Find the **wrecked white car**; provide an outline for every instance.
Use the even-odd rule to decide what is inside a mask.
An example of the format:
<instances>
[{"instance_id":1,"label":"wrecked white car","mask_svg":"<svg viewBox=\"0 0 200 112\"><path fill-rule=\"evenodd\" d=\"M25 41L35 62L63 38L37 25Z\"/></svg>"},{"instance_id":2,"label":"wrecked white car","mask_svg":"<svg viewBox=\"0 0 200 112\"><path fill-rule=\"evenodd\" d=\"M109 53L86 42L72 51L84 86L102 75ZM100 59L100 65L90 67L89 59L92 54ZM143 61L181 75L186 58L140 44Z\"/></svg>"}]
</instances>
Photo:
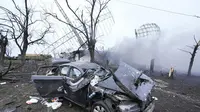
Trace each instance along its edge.
<instances>
[{"instance_id":1,"label":"wrecked white car","mask_svg":"<svg viewBox=\"0 0 200 112\"><path fill-rule=\"evenodd\" d=\"M64 64L57 66L49 66L43 67L38 70L38 74L32 76L32 80L35 84L36 89L42 97L63 97L68 100L74 103L87 109L92 112L152 112L155 106L153 97L151 95L151 91L155 83L147 76L141 72L122 62L119 65L116 71L112 72L111 70L104 69L104 68L94 63L82 62L72 62L70 63ZM52 69L49 71L45 71L43 75L38 75L42 68L50 68Z\"/></svg>"}]
</instances>

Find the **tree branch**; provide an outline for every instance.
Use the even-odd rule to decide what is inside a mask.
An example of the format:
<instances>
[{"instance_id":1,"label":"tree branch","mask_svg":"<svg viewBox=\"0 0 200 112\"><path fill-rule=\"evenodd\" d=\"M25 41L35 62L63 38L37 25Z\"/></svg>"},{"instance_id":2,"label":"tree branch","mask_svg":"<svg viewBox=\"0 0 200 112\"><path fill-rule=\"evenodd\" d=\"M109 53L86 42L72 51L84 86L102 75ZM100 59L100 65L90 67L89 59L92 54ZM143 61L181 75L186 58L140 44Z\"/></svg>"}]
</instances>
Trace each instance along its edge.
<instances>
[{"instance_id":1,"label":"tree branch","mask_svg":"<svg viewBox=\"0 0 200 112\"><path fill-rule=\"evenodd\" d=\"M25 0L25 4L24 2L25 8L25 13L26 17L25 15L24 25L26 30L28 31L29 17L30 12L29 14L30 10L28 9L28 5L27 0Z\"/></svg>"},{"instance_id":2,"label":"tree branch","mask_svg":"<svg viewBox=\"0 0 200 112\"><path fill-rule=\"evenodd\" d=\"M14 19L12 20L16 21L16 23L20 24L22 27L23 25L20 20L21 20L19 16L18 16L8 9L4 7L0 6L0 10L1 9L6 12L7 16L10 15L12 16L12 18L8 17L11 19Z\"/></svg>"},{"instance_id":3,"label":"tree branch","mask_svg":"<svg viewBox=\"0 0 200 112\"><path fill-rule=\"evenodd\" d=\"M14 40L16 44L20 50L21 52L22 50L22 46L20 46L20 44L18 42L18 38L14 38L16 37L13 35Z\"/></svg>"},{"instance_id":4,"label":"tree branch","mask_svg":"<svg viewBox=\"0 0 200 112\"><path fill-rule=\"evenodd\" d=\"M48 34L51 28L51 25L49 24L48 28L39 36L41 37L28 43L28 45L31 44L33 44L37 42L42 40L45 36L46 36L47 32Z\"/></svg>"},{"instance_id":5,"label":"tree branch","mask_svg":"<svg viewBox=\"0 0 200 112\"><path fill-rule=\"evenodd\" d=\"M92 7L92 2L90 0L86 0L86 2L88 2Z\"/></svg>"},{"instance_id":6,"label":"tree branch","mask_svg":"<svg viewBox=\"0 0 200 112\"><path fill-rule=\"evenodd\" d=\"M87 27L86 25L87 25L85 21L84 20L83 15L84 17L83 13L83 9L81 15L81 21L82 19L84 26L83 24L83 28L84 30L86 35L85 36L87 40L88 42L89 40L89 39Z\"/></svg>"},{"instance_id":7,"label":"tree branch","mask_svg":"<svg viewBox=\"0 0 200 112\"><path fill-rule=\"evenodd\" d=\"M192 55L192 53L188 51L182 49L178 49L186 53L188 53Z\"/></svg>"},{"instance_id":8,"label":"tree branch","mask_svg":"<svg viewBox=\"0 0 200 112\"><path fill-rule=\"evenodd\" d=\"M0 26L4 26L12 29L13 30L15 29L11 28L13 27L6 24L0 23Z\"/></svg>"},{"instance_id":9,"label":"tree branch","mask_svg":"<svg viewBox=\"0 0 200 112\"><path fill-rule=\"evenodd\" d=\"M67 6L70 10L76 17L79 21L79 22L83 23L83 21L81 21L81 20L77 14L75 12L70 6L68 2L68 0L65 0L67 5Z\"/></svg>"},{"instance_id":10,"label":"tree branch","mask_svg":"<svg viewBox=\"0 0 200 112\"><path fill-rule=\"evenodd\" d=\"M0 25L7 27L11 29L12 29L12 36L14 40L15 41L17 46L18 46L21 51L22 49L18 42L19 37L23 34L21 33L17 38L15 35L15 28L14 30L13 26L11 26L4 24L0 23ZM13 24L12 23L12 25L13 25Z\"/></svg>"},{"instance_id":11,"label":"tree branch","mask_svg":"<svg viewBox=\"0 0 200 112\"><path fill-rule=\"evenodd\" d=\"M85 37L86 35L83 31L76 27L71 24L68 23L59 18L58 17L55 13L55 15L51 13L44 13L53 17L59 21L74 28L76 30L83 34Z\"/></svg>"},{"instance_id":12,"label":"tree branch","mask_svg":"<svg viewBox=\"0 0 200 112\"><path fill-rule=\"evenodd\" d=\"M71 8L68 2L68 0L65 0L68 8L69 8L69 9L75 16L83 26L85 32L85 36L88 40L88 33L87 28L83 20L82 22L81 20L74 10Z\"/></svg>"},{"instance_id":13,"label":"tree branch","mask_svg":"<svg viewBox=\"0 0 200 112\"><path fill-rule=\"evenodd\" d=\"M14 23L16 23L18 28L20 29L21 27L22 26L18 23L19 22L14 19L13 21L12 19L8 13L6 13L7 16L9 20L12 25L13 29L16 29Z\"/></svg>"},{"instance_id":14,"label":"tree branch","mask_svg":"<svg viewBox=\"0 0 200 112\"><path fill-rule=\"evenodd\" d=\"M200 45L200 39L197 44L198 44L199 47Z\"/></svg>"},{"instance_id":15,"label":"tree branch","mask_svg":"<svg viewBox=\"0 0 200 112\"><path fill-rule=\"evenodd\" d=\"M13 30L12 37L14 40L16 44L20 50L21 52L22 50L22 45L21 47L19 43L18 40L21 36L23 33L22 31L16 38L15 30L17 30L13 28L15 27L13 23L14 22L11 22L12 25ZM17 24L20 30L21 27ZM11 20L8 15L9 20L11 21Z\"/></svg>"},{"instance_id":16,"label":"tree branch","mask_svg":"<svg viewBox=\"0 0 200 112\"><path fill-rule=\"evenodd\" d=\"M106 1L105 3L101 3L101 0L99 0L100 7L99 12L96 18L94 25L94 29L93 29L95 32L95 36L96 34L96 28L99 21L99 19L101 12L105 9L107 5L110 1L111 0Z\"/></svg>"},{"instance_id":17,"label":"tree branch","mask_svg":"<svg viewBox=\"0 0 200 112\"><path fill-rule=\"evenodd\" d=\"M23 33L24 32L20 32L20 33L16 38L15 30L17 30L13 28L15 27L13 23L14 22L11 22L13 30L12 37L12 39L13 37L16 44L20 50L21 52L22 50L22 45L21 47L19 43L18 40L21 36ZM8 15L9 20L11 21L10 17ZM20 30L21 27L17 24Z\"/></svg>"},{"instance_id":18,"label":"tree branch","mask_svg":"<svg viewBox=\"0 0 200 112\"><path fill-rule=\"evenodd\" d=\"M29 26L35 24L37 22L42 22L42 20L34 20L36 21L32 21L32 22L28 24Z\"/></svg>"},{"instance_id":19,"label":"tree branch","mask_svg":"<svg viewBox=\"0 0 200 112\"><path fill-rule=\"evenodd\" d=\"M198 43L196 39L194 34L194 40L196 43L197 45Z\"/></svg>"},{"instance_id":20,"label":"tree branch","mask_svg":"<svg viewBox=\"0 0 200 112\"><path fill-rule=\"evenodd\" d=\"M93 39L94 37L94 29L93 31L94 27L93 24L94 26L93 19L94 19L93 16L94 9L96 2L96 0L92 0L91 12L90 10L91 14L90 12L90 25L91 29L90 34L91 32L91 37L89 38Z\"/></svg>"},{"instance_id":21,"label":"tree branch","mask_svg":"<svg viewBox=\"0 0 200 112\"><path fill-rule=\"evenodd\" d=\"M194 47L187 45L185 45L189 48L194 49Z\"/></svg>"},{"instance_id":22,"label":"tree branch","mask_svg":"<svg viewBox=\"0 0 200 112\"><path fill-rule=\"evenodd\" d=\"M0 18L0 20L7 22L11 22L9 21L11 20L9 20L5 18ZM13 22L15 21L11 21L12 22Z\"/></svg>"},{"instance_id":23,"label":"tree branch","mask_svg":"<svg viewBox=\"0 0 200 112\"><path fill-rule=\"evenodd\" d=\"M25 17L26 16L17 5L14 0L12 0L13 3L16 9Z\"/></svg>"}]
</instances>

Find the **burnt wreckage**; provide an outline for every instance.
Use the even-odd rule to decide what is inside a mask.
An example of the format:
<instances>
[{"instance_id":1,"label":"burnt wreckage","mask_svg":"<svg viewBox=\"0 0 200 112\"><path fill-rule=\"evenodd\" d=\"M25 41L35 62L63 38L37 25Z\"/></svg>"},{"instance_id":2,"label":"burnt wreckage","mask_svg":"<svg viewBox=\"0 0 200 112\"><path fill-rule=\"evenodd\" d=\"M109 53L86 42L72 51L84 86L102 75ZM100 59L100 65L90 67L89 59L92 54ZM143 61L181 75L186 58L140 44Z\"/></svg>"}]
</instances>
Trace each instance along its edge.
<instances>
[{"instance_id":1,"label":"burnt wreckage","mask_svg":"<svg viewBox=\"0 0 200 112\"><path fill-rule=\"evenodd\" d=\"M152 112L154 108L155 104L154 103L154 99L151 95L151 91L154 85L154 81L141 72L133 68L125 63L121 62L116 70L109 70L105 69L99 65L94 63L84 62L72 62L54 66L46 66L39 68L36 75L32 75L32 80L34 83L37 90L42 97L63 97L68 100L93 112Z\"/></svg>"}]
</instances>

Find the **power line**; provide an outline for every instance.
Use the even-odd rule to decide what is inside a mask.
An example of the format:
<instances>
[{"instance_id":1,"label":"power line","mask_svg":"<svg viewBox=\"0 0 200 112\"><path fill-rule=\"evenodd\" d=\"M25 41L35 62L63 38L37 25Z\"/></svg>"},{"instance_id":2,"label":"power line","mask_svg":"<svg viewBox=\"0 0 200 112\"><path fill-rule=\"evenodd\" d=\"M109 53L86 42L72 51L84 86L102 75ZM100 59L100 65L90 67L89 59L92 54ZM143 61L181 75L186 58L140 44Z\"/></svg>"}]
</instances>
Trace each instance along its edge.
<instances>
[{"instance_id":1,"label":"power line","mask_svg":"<svg viewBox=\"0 0 200 112\"><path fill-rule=\"evenodd\" d=\"M200 18L200 16L188 14L178 12L166 10L152 7L148 6L140 5L141 4L136 4L129 2L120 0L116 0L116 1L124 3L131 5L132 5L136 6L150 9L164 12L171 13L179 15L192 17L199 18Z\"/></svg>"}]
</instances>

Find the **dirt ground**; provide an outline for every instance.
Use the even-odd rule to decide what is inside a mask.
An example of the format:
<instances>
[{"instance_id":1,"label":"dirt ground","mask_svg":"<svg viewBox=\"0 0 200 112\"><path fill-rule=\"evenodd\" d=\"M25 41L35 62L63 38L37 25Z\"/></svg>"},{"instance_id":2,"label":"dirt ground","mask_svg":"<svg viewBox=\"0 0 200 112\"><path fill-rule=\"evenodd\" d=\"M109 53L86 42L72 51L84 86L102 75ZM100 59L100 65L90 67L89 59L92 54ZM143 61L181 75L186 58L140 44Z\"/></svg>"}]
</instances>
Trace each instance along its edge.
<instances>
[{"instance_id":1,"label":"dirt ground","mask_svg":"<svg viewBox=\"0 0 200 112\"><path fill-rule=\"evenodd\" d=\"M162 76L153 76L152 78L155 80L156 84L155 88L153 91L153 96L157 97L158 99L156 102L155 112L199 112L200 108L200 77L182 77L184 76L179 77L177 76L174 80L168 79ZM30 80L30 74L14 74L6 77L13 77L13 75L16 79L20 79L20 81L16 82L4 81L0 81L0 83L2 82L6 82L6 84L4 85L0 85L0 112L9 112L13 109L17 108L15 112L48 112L48 108L40 103L28 105L27 106L26 101L30 99L29 98L30 95L38 95L37 91L35 90L34 86ZM77 106L73 105L73 107L69 107L69 105L68 101L64 100L62 106L58 109L54 111L57 112L81 112L85 111L84 109ZM10 109L10 111L6 111L6 109Z\"/></svg>"}]
</instances>

